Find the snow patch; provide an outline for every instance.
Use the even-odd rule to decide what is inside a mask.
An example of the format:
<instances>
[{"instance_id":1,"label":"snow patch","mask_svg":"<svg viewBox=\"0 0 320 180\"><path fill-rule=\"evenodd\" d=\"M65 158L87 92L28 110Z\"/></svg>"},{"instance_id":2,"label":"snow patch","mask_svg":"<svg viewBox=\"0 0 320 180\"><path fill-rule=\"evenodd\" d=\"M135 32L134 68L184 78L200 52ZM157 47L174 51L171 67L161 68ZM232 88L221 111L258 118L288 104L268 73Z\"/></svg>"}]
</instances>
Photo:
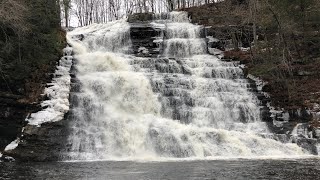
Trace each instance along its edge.
<instances>
[{"instance_id":1,"label":"snow patch","mask_svg":"<svg viewBox=\"0 0 320 180\"><path fill-rule=\"evenodd\" d=\"M8 145L6 146L4 151L9 151L13 150L18 147L18 145L20 141L20 140L18 137L17 139L13 141Z\"/></svg>"},{"instance_id":2,"label":"snow patch","mask_svg":"<svg viewBox=\"0 0 320 180\"><path fill-rule=\"evenodd\" d=\"M59 64L55 72L55 76L52 80L52 82L47 84L48 88L45 88L44 93L49 99L42 102L40 106L44 109L31 115L26 120L30 125L34 125L39 126L44 123L49 122L54 122L59 121L63 119L65 114L69 111L69 96L71 85L71 80L70 71L72 64L73 57L72 56L72 48L67 46L64 50L65 56L60 59Z\"/></svg>"}]
</instances>

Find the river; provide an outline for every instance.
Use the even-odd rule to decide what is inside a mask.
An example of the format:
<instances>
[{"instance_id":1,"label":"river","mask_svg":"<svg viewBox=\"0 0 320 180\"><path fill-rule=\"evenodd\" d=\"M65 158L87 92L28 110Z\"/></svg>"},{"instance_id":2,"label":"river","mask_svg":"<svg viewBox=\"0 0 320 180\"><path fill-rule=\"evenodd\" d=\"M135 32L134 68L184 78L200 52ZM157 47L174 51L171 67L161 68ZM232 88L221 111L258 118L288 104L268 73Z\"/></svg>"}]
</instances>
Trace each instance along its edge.
<instances>
[{"instance_id":1,"label":"river","mask_svg":"<svg viewBox=\"0 0 320 180\"><path fill-rule=\"evenodd\" d=\"M242 179L246 180L251 179L299 179L303 180L319 178L320 168L320 163L319 159L309 158L297 159L244 159L222 160L205 160L183 161L149 162L119 161L103 161L81 162L74 162L30 163L0 163L0 179L28 179L32 180L41 179L57 179L62 180L85 179L93 179L97 180L102 179L129 180L168 179L206 179L210 180L231 179Z\"/></svg>"}]
</instances>

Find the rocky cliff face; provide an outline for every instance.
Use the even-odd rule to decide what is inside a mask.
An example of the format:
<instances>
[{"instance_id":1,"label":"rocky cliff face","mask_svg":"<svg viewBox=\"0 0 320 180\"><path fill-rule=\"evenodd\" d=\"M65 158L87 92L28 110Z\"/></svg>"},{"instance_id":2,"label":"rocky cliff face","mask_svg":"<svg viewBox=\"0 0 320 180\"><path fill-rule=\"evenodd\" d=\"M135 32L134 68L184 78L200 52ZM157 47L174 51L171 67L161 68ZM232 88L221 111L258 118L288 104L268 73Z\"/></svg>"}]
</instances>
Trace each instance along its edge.
<instances>
[{"instance_id":1,"label":"rocky cliff face","mask_svg":"<svg viewBox=\"0 0 320 180\"><path fill-rule=\"evenodd\" d=\"M27 113L28 106L26 104L20 103L17 101L22 98L21 97L21 96L9 94L4 94L4 93L0 95L0 149L2 150L10 143L14 140L16 139L17 135L21 132L24 122L24 118L26 117Z\"/></svg>"},{"instance_id":2,"label":"rocky cliff face","mask_svg":"<svg viewBox=\"0 0 320 180\"><path fill-rule=\"evenodd\" d=\"M44 87L39 89L36 89L32 95L35 99L29 99L30 96L22 95L15 95L11 93L0 93L0 151L6 156L11 156L19 160L26 160L28 161L33 160L37 161L57 159L54 152L57 147L53 147L55 143L63 142L63 138L58 137L64 135L61 128L66 126L60 124L64 122L50 124L46 124L40 127L28 125L26 119L30 114L41 110L40 102L46 98L42 94L44 88L46 83L51 81L52 76L48 75L49 76L44 75L42 81L41 79L33 88ZM18 138L20 140L18 148L13 151L9 151L3 152L7 145ZM56 68L54 64L53 69ZM51 74L47 72L42 73Z\"/></svg>"},{"instance_id":3,"label":"rocky cliff face","mask_svg":"<svg viewBox=\"0 0 320 180\"><path fill-rule=\"evenodd\" d=\"M67 121L58 121L59 111L64 112L62 115L68 116L68 113L65 114L64 105L65 101L64 97L69 96L63 92L69 89L70 79L70 73L72 73L72 48L65 48L64 51L65 55L51 69L56 69L54 73L51 70L46 72L42 71L45 75L40 79L38 83L33 83L30 90L32 92L27 96L19 96L7 95L0 106L7 109L3 115L4 118L0 121L3 125L2 128L7 130L2 137L3 146L1 151L4 150L2 159L7 160L13 160L7 157L14 157L14 159L22 161L51 161L58 160L63 147L65 149L65 141L68 137L67 130ZM33 121L33 116L36 116L39 121Z\"/></svg>"},{"instance_id":4,"label":"rocky cliff face","mask_svg":"<svg viewBox=\"0 0 320 180\"><path fill-rule=\"evenodd\" d=\"M65 142L67 138L67 127L66 121L60 121L58 122L42 124L40 127L29 125L25 126L19 138L19 145L15 149L4 152L5 156L13 157L16 161L56 161L60 159L61 153L65 147Z\"/></svg>"},{"instance_id":5,"label":"rocky cliff face","mask_svg":"<svg viewBox=\"0 0 320 180\"><path fill-rule=\"evenodd\" d=\"M29 81L30 83L21 82L17 82L14 85L10 84L11 87L19 87L22 89L20 93L15 88L15 91L0 91L0 151L4 150L6 146L16 139L17 137L21 136L23 127L27 124L26 118L30 113L39 111L41 108L39 104L45 98L42 94L44 88L46 83L51 81L51 77L52 72L55 68L56 64L51 62L51 68L49 64L46 68L35 71L33 78L27 79L24 81Z\"/></svg>"}]
</instances>

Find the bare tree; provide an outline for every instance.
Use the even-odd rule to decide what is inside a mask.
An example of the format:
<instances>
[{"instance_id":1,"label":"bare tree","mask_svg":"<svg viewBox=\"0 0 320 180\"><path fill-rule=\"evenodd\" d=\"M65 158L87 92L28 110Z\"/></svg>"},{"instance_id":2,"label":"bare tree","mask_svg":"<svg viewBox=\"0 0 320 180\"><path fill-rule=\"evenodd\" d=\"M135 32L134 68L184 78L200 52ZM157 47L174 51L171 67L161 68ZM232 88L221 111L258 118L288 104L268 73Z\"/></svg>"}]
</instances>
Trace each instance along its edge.
<instances>
[{"instance_id":1,"label":"bare tree","mask_svg":"<svg viewBox=\"0 0 320 180\"><path fill-rule=\"evenodd\" d=\"M63 0L61 1L61 5L63 12L63 14L65 22L65 26L68 27L69 27L69 23L70 19L69 20L70 12L71 4L71 0Z\"/></svg>"},{"instance_id":2,"label":"bare tree","mask_svg":"<svg viewBox=\"0 0 320 180\"><path fill-rule=\"evenodd\" d=\"M192 6L196 6L208 3L210 3L210 0L61 0L69 6L64 6L65 8L70 6L68 2L72 1L74 12L78 19L80 26L84 26L88 25L92 23L104 23L108 21L116 20L124 16L127 16L133 13L141 13L146 12L159 13L171 11L175 9L184 8ZM70 13L64 14L64 19L70 19L69 16ZM68 9L64 9L63 12L68 12ZM214 0L211 2L215 2Z\"/></svg>"},{"instance_id":3,"label":"bare tree","mask_svg":"<svg viewBox=\"0 0 320 180\"><path fill-rule=\"evenodd\" d=\"M173 11L174 7L174 1L172 0L167 0L168 8L169 11Z\"/></svg>"},{"instance_id":4,"label":"bare tree","mask_svg":"<svg viewBox=\"0 0 320 180\"><path fill-rule=\"evenodd\" d=\"M11 28L17 33L21 34L27 31L28 30L28 26L25 21L25 19L27 12L28 12L26 7L23 2L24 1L18 0L4 0L0 1L0 23L1 28L3 28L1 25L1 24L5 24Z\"/></svg>"}]
</instances>

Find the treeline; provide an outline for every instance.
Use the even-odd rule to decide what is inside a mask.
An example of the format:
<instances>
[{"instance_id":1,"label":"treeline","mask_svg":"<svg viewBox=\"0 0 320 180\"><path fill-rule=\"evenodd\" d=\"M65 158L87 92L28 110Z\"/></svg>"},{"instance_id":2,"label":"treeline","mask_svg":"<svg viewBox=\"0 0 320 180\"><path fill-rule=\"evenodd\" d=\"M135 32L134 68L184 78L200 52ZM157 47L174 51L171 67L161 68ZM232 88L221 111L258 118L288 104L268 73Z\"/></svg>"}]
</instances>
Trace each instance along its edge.
<instances>
[{"instance_id":1,"label":"treeline","mask_svg":"<svg viewBox=\"0 0 320 180\"><path fill-rule=\"evenodd\" d=\"M256 44L253 53L253 67L251 72L270 81L269 91L278 99L274 103L280 106L289 107L293 109L301 107L313 108L313 103L320 103L319 85L320 53L319 45L320 45L320 0L267 0L260 3L256 4L255 17L253 17L257 26L261 30L262 38L256 40Z\"/></svg>"},{"instance_id":2,"label":"treeline","mask_svg":"<svg viewBox=\"0 0 320 180\"><path fill-rule=\"evenodd\" d=\"M241 5L234 5L226 2L217 5L213 8L216 13L211 15L222 19L223 26L227 27L229 35L232 39L235 49L242 45L243 37L248 38L250 50L247 54L237 50L229 52L226 54L245 60L250 73L260 77L268 81L269 85L266 90L270 92L275 99L275 105L294 108L303 106L312 107L314 102L320 102L319 86L320 52L319 46L320 44L320 0L245 0Z\"/></svg>"},{"instance_id":3,"label":"treeline","mask_svg":"<svg viewBox=\"0 0 320 180\"><path fill-rule=\"evenodd\" d=\"M10 93L30 96L37 91L41 91L43 85L41 84L44 80L46 73L51 72L60 56L63 46L65 46L64 33L61 29L60 20L60 2L56 0L1 0L0 3L0 92L6 92Z\"/></svg>"},{"instance_id":4,"label":"treeline","mask_svg":"<svg viewBox=\"0 0 320 180\"><path fill-rule=\"evenodd\" d=\"M116 20L134 13L147 13L145 12L159 13L171 11L175 9L180 9L212 3L218 2L216 0L61 0L61 4L63 5L63 16L66 28L70 23L70 16L74 14L77 18L80 26L85 26L94 23L104 23L109 21Z\"/></svg>"},{"instance_id":5,"label":"treeline","mask_svg":"<svg viewBox=\"0 0 320 180\"><path fill-rule=\"evenodd\" d=\"M273 53L278 53L274 55L277 57L282 56L282 64L286 67L288 72L292 74L292 68L291 66L294 61L303 61L310 55L314 53L312 49L314 44L315 46L319 40L318 31L320 27L320 1L316 0L283 0L279 1L275 0L266 0L262 1L255 1L251 12L251 20L255 27L260 29L262 42L255 38L255 45L261 49L265 50L268 54ZM275 47L278 51L274 51ZM304 49L308 47L311 49Z\"/></svg>"},{"instance_id":6,"label":"treeline","mask_svg":"<svg viewBox=\"0 0 320 180\"><path fill-rule=\"evenodd\" d=\"M293 74L292 64L297 63L302 63L308 59L318 57L319 48L316 47L319 45L320 13L320 0L230 0L226 0L218 3L205 6L186 9L195 15L193 20L197 23L208 25L214 27L223 27L224 29L222 36L227 36L232 39L233 48L237 49L242 46L245 38L246 42L251 48L251 57L257 59L253 63L265 62L268 58L268 62L274 61L281 62L282 68L286 69L285 73ZM260 70L267 70L266 67Z\"/></svg>"}]
</instances>

